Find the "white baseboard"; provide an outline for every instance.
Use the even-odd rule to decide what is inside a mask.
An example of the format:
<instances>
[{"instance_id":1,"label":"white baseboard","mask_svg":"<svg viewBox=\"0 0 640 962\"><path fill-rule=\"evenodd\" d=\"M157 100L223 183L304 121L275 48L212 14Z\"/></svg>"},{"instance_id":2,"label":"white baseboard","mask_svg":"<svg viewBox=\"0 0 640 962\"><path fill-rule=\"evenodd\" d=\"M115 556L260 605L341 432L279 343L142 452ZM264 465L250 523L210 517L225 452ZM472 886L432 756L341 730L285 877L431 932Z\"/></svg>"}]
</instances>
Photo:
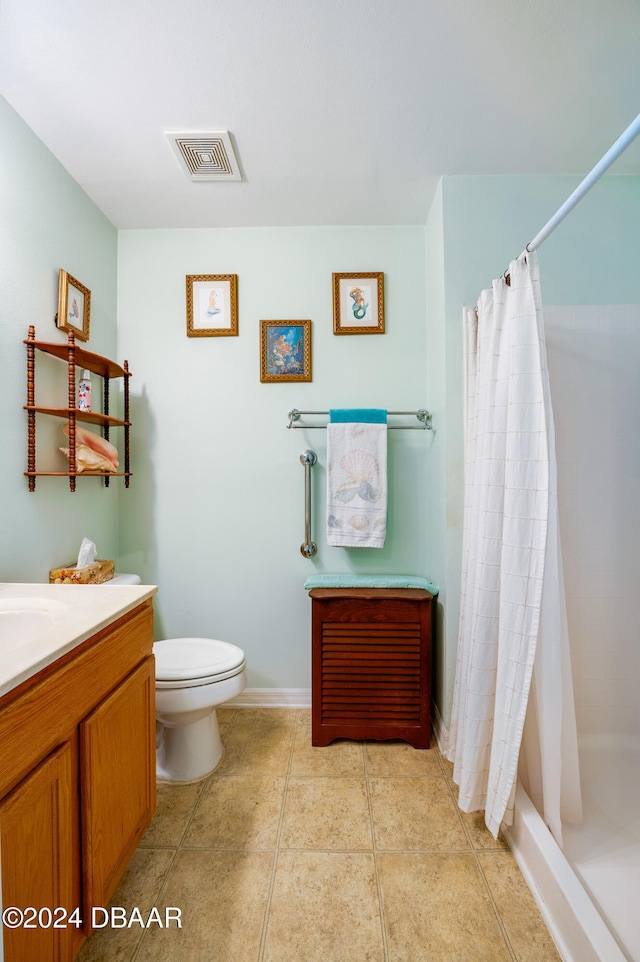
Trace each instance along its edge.
<instances>
[{"instance_id":1,"label":"white baseboard","mask_svg":"<svg viewBox=\"0 0 640 962\"><path fill-rule=\"evenodd\" d=\"M449 732L445 725L437 705L433 705L432 719L433 727L439 749L442 756L445 757L448 749Z\"/></svg>"},{"instance_id":2,"label":"white baseboard","mask_svg":"<svg viewBox=\"0 0 640 962\"><path fill-rule=\"evenodd\" d=\"M246 688L242 693L229 701L225 705L236 707L258 707L311 708L311 689ZM448 731L436 706L434 706L432 719L434 730L440 751L444 756L448 745Z\"/></svg>"},{"instance_id":3,"label":"white baseboard","mask_svg":"<svg viewBox=\"0 0 640 962\"><path fill-rule=\"evenodd\" d=\"M248 688L225 704L229 706L238 707L271 707L296 708L311 708L311 689L296 689Z\"/></svg>"}]
</instances>

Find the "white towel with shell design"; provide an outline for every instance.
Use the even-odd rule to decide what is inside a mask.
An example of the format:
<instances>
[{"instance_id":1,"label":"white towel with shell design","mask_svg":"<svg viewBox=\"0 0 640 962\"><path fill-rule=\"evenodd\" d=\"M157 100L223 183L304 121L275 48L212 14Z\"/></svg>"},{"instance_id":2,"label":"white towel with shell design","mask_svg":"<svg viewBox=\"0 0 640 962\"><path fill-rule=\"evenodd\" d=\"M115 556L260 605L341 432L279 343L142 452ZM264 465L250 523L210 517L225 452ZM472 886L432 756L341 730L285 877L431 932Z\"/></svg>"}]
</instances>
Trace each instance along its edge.
<instances>
[{"instance_id":1,"label":"white towel with shell design","mask_svg":"<svg viewBox=\"0 0 640 962\"><path fill-rule=\"evenodd\" d=\"M327 424L327 488L326 533L328 545L339 547L367 547L382 548L385 543L387 511L387 423L340 422Z\"/></svg>"}]
</instances>

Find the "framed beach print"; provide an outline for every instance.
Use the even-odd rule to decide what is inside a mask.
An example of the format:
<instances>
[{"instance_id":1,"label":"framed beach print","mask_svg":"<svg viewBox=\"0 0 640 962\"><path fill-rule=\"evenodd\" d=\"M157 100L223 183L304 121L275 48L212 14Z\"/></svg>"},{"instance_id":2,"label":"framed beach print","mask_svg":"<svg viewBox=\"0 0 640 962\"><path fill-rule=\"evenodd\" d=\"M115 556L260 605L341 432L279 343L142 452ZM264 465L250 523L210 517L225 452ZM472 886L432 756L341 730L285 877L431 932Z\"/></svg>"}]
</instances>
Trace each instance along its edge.
<instances>
[{"instance_id":1,"label":"framed beach print","mask_svg":"<svg viewBox=\"0 0 640 962\"><path fill-rule=\"evenodd\" d=\"M238 315L237 274L221 274L219 275L186 275L187 336L191 337L238 336Z\"/></svg>"},{"instance_id":2,"label":"framed beach print","mask_svg":"<svg viewBox=\"0 0 640 962\"><path fill-rule=\"evenodd\" d=\"M58 295L58 310L55 318L56 326L67 333L73 332L77 339L84 341L89 340L90 326L90 304L91 294L90 290L61 268L59 272Z\"/></svg>"},{"instance_id":3,"label":"framed beach print","mask_svg":"<svg viewBox=\"0 0 640 962\"><path fill-rule=\"evenodd\" d=\"M312 380L311 365L311 320L296 320L292 321L278 320L270 321L261 319L261 355L260 378L261 382L303 382Z\"/></svg>"},{"instance_id":4,"label":"framed beach print","mask_svg":"<svg viewBox=\"0 0 640 962\"><path fill-rule=\"evenodd\" d=\"M384 276L383 272L369 273L341 273L333 273L333 292L334 334L379 334L385 332L384 304Z\"/></svg>"}]
</instances>

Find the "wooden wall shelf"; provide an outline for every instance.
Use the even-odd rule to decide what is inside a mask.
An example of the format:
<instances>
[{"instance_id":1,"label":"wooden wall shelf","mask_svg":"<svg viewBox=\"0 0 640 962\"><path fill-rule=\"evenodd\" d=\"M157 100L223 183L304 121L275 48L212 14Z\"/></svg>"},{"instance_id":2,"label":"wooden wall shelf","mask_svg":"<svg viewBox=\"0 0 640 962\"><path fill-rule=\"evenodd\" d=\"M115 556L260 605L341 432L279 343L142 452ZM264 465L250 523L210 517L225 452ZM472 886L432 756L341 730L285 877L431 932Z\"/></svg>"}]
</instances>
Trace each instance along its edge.
<instances>
[{"instance_id":1,"label":"wooden wall shelf","mask_svg":"<svg viewBox=\"0 0 640 962\"><path fill-rule=\"evenodd\" d=\"M47 414L53 416L68 419L73 415L77 421L95 424L101 426L119 427L130 426L131 422L122 420L95 412L87 412L81 411L76 408L54 408L25 405L25 410L37 413Z\"/></svg>"},{"instance_id":2,"label":"wooden wall shelf","mask_svg":"<svg viewBox=\"0 0 640 962\"><path fill-rule=\"evenodd\" d=\"M28 416L28 463L25 475L29 481L29 491L35 491L35 480L37 476L69 477L70 491L76 491L76 477L102 477L107 488L111 477L123 477L128 488L131 475L130 461L129 379L131 375L126 360L123 367L111 360L76 346L73 332L69 332L67 344L38 341L35 337L35 327L31 325L25 342L27 349L27 403L24 407ZM94 471L77 472L76 467L76 425L81 422L97 425L102 429L102 438L109 440L110 428L124 428L124 471L118 473ZM65 472L36 471L36 414L65 419L69 425L69 470ZM47 407L35 404L35 360L36 350L67 362L67 407ZM76 368L89 370L103 379L103 413L79 411L76 405ZM119 419L110 415L110 381L114 378L124 378L124 419Z\"/></svg>"}]
</instances>

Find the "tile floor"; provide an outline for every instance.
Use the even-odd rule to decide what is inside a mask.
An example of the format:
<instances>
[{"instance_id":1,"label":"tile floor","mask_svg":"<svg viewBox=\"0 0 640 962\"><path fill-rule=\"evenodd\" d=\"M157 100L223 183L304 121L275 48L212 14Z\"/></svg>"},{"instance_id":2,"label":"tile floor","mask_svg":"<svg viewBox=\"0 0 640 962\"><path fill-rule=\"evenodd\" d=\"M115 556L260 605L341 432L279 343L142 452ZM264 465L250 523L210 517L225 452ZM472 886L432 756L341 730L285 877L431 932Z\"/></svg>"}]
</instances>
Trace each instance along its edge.
<instances>
[{"instance_id":1,"label":"tile floor","mask_svg":"<svg viewBox=\"0 0 640 962\"><path fill-rule=\"evenodd\" d=\"M502 839L495 843L479 816L459 813L448 764L435 748L419 751L401 742L335 742L326 748L311 748L310 711L278 709L221 709L218 714L226 755L214 774L194 785L158 785L158 810L112 900L113 905L139 909L144 920L155 905L163 920L165 906L181 908L182 928L138 925L100 930L83 946L77 962L362 962L557 962L560 958L512 856Z\"/></svg>"}]
</instances>

